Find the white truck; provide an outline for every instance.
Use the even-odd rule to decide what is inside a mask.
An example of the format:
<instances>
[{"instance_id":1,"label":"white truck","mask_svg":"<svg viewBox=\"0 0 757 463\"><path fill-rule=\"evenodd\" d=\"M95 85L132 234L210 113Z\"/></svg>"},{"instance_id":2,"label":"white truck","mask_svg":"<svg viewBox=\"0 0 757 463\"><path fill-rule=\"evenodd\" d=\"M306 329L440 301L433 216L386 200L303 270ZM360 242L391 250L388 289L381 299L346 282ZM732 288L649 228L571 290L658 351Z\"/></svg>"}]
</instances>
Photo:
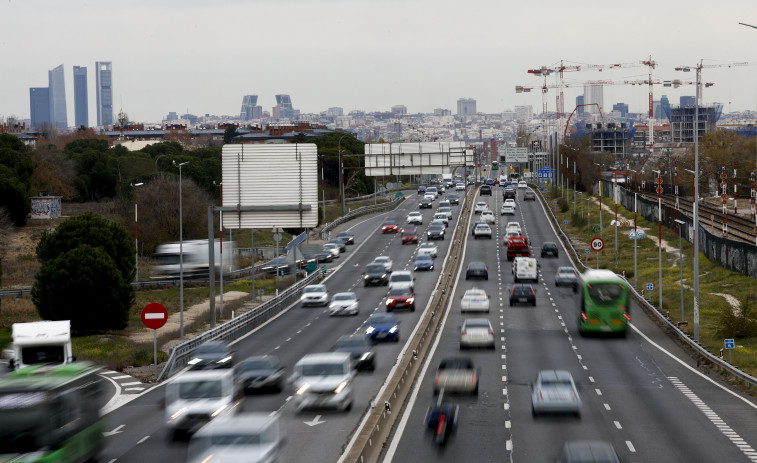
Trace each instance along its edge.
<instances>
[{"instance_id":1,"label":"white truck","mask_svg":"<svg viewBox=\"0 0 757 463\"><path fill-rule=\"evenodd\" d=\"M207 240L188 240L181 243L169 243L158 245L153 256L157 263L153 268L153 278L178 277L183 269L184 276L207 276L209 268L209 248ZM221 244L219 240L215 240L214 249L214 265L216 269L216 275L220 275L222 268L225 275L231 270L232 242L224 242L223 249L223 256L221 256ZM223 264L220 263L223 258Z\"/></svg>"},{"instance_id":2,"label":"white truck","mask_svg":"<svg viewBox=\"0 0 757 463\"><path fill-rule=\"evenodd\" d=\"M72 351L70 320L45 321L22 323L16 323L12 324L13 354L9 362L10 369L21 368L30 365L43 363L58 364L66 364L75 361Z\"/></svg>"},{"instance_id":3,"label":"white truck","mask_svg":"<svg viewBox=\"0 0 757 463\"><path fill-rule=\"evenodd\" d=\"M453 177L452 173L445 173L447 174L442 174L442 185L446 187L447 188L453 185Z\"/></svg>"}]
</instances>

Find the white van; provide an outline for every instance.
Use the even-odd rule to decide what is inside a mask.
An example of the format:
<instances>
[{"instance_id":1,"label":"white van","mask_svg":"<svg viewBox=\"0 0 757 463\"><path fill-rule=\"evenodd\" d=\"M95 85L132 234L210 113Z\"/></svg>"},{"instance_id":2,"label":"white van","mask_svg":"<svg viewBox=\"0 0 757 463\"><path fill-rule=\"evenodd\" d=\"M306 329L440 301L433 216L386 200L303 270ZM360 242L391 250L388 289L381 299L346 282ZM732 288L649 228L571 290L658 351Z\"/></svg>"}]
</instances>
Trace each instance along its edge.
<instances>
[{"instance_id":1,"label":"white van","mask_svg":"<svg viewBox=\"0 0 757 463\"><path fill-rule=\"evenodd\" d=\"M291 380L295 389L294 400L298 412L306 408L336 408L347 411L351 409L353 402L353 389L352 382L354 375L352 364L351 354L343 352L308 354L296 363Z\"/></svg>"},{"instance_id":2,"label":"white van","mask_svg":"<svg viewBox=\"0 0 757 463\"><path fill-rule=\"evenodd\" d=\"M515 257L512 266L512 271L514 275L514 281L517 283L523 280L530 280L534 282L538 282L538 265L535 258L527 257Z\"/></svg>"},{"instance_id":3,"label":"white van","mask_svg":"<svg viewBox=\"0 0 757 463\"><path fill-rule=\"evenodd\" d=\"M412 271L406 270L400 270L392 273L389 278L388 288L391 292L392 289L407 288L414 292L414 282L415 278Z\"/></svg>"}]
</instances>

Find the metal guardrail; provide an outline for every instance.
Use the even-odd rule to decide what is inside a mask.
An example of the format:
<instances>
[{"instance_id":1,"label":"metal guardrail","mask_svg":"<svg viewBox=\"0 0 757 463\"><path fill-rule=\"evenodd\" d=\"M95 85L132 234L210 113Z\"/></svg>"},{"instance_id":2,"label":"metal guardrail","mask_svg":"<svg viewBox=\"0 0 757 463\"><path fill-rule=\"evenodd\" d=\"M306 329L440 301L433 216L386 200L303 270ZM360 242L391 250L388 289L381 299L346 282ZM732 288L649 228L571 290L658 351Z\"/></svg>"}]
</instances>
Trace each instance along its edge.
<instances>
[{"instance_id":1,"label":"metal guardrail","mask_svg":"<svg viewBox=\"0 0 757 463\"><path fill-rule=\"evenodd\" d=\"M20 297L31 294L31 288L22 288L18 289L4 290L0 291L0 298L11 297Z\"/></svg>"},{"instance_id":2,"label":"metal guardrail","mask_svg":"<svg viewBox=\"0 0 757 463\"><path fill-rule=\"evenodd\" d=\"M716 367L721 371L731 375L741 381L742 385L748 388L757 386L757 378L741 370L737 367L728 363L717 355L709 351L669 318L668 314L664 313L648 300L644 298L626 278L624 275L618 275L626 281L631 289L634 298L639 305L649 313L653 313L661 324L665 325L668 329L676 334L679 340L692 349L698 360L702 360L708 362ZM580 255L573 246L569 238L560 225L559 221L550 207L545 207L551 217L551 219L557 226L560 231L560 238L573 252L575 259L585 271L590 268L582 262ZM548 201L543 196L541 192L537 190L542 201L548 206Z\"/></svg>"},{"instance_id":3,"label":"metal guardrail","mask_svg":"<svg viewBox=\"0 0 757 463\"><path fill-rule=\"evenodd\" d=\"M175 372L186 366L189 358L196 348L205 342L219 340L229 343L239 338L279 314L293 303L299 300L302 289L306 286L313 283L322 276L319 271L315 271L305 278L286 289L277 296L255 307L251 310L195 337L175 346L171 349L167 363L157 378L158 382L168 378Z\"/></svg>"},{"instance_id":4,"label":"metal guardrail","mask_svg":"<svg viewBox=\"0 0 757 463\"><path fill-rule=\"evenodd\" d=\"M394 209L405 200L405 196L397 198L390 202L381 204L365 206L354 210L345 215L338 218L332 222L328 223L324 227L319 233L319 237L325 240L328 238L329 232L337 226L343 223L363 215Z\"/></svg>"}]
</instances>

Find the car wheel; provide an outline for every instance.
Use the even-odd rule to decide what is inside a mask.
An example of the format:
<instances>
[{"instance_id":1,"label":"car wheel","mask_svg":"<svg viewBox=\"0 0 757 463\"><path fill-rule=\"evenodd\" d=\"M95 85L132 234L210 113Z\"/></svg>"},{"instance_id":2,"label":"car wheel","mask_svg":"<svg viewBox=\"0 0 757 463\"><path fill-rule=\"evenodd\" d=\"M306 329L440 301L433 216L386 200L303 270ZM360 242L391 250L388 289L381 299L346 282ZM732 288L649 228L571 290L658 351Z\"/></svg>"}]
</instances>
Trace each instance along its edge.
<instances>
[{"instance_id":1,"label":"car wheel","mask_svg":"<svg viewBox=\"0 0 757 463\"><path fill-rule=\"evenodd\" d=\"M538 415L535 409L532 406L532 415L535 419Z\"/></svg>"},{"instance_id":2,"label":"car wheel","mask_svg":"<svg viewBox=\"0 0 757 463\"><path fill-rule=\"evenodd\" d=\"M387 312L391 312L393 309L391 307L387 307Z\"/></svg>"},{"instance_id":3,"label":"car wheel","mask_svg":"<svg viewBox=\"0 0 757 463\"><path fill-rule=\"evenodd\" d=\"M489 281L488 280L488 276L485 276L485 280Z\"/></svg>"},{"instance_id":4,"label":"car wheel","mask_svg":"<svg viewBox=\"0 0 757 463\"><path fill-rule=\"evenodd\" d=\"M532 304L532 306L536 307L534 306L536 306L536 302L534 301Z\"/></svg>"},{"instance_id":5,"label":"car wheel","mask_svg":"<svg viewBox=\"0 0 757 463\"><path fill-rule=\"evenodd\" d=\"M509 306L512 307L513 306L513 302L511 301L509 301Z\"/></svg>"},{"instance_id":6,"label":"car wheel","mask_svg":"<svg viewBox=\"0 0 757 463\"><path fill-rule=\"evenodd\" d=\"M394 342L397 343L398 343L400 339L399 340L399 335L398 335L394 338Z\"/></svg>"},{"instance_id":7,"label":"car wheel","mask_svg":"<svg viewBox=\"0 0 757 463\"><path fill-rule=\"evenodd\" d=\"M413 305L410 309L411 312L414 312L415 310L415 306Z\"/></svg>"},{"instance_id":8,"label":"car wheel","mask_svg":"<svg viewBox=\"0 0 757 463\"><path fill-rule=\"evenodd\" d=\"M466 280L469 280L470 277L467 275L466 276Z\"/></svg>"},{"instance_id":9,"label":"car wheel","mask_svg":"<svg viewBox=\"0 0 757 463\"><path fill-rule=\"evenodd\" d=\"M364 287L368 287L370 285L367 283L368 282L364 283Z\"/></svg>"},{"instance_id":10,"label":"car wheel","mask_svg":"<svg viewBox=\"0 0 757 463\"><path fill-rule=\"evenodd\" d=\"M350 411L352 408L352 401L350 401L345 408L345 411Z\"/></svg>"}]
</instances>

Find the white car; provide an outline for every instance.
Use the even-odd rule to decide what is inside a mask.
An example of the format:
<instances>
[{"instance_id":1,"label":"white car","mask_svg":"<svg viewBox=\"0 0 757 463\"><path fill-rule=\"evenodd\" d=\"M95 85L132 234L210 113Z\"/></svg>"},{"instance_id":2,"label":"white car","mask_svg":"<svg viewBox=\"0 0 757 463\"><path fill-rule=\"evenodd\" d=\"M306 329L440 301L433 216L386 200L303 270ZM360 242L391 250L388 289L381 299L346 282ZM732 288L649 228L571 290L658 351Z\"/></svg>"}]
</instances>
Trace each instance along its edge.
<instances>
[{"instance_id":1,"label":"white car","mask_svg":"<svg viewBox=\"0 0 757 463\"><path fill-rule=\"evenodd\" d=\"M392 267L393 263L391 259L387 256L379 256L374 259L373 263L381 264L384 265L385 271L388 273L392 272Z\"/></svg>"},{"instance_id":2,"label":"white car","mask_svg":"<svg viewBox=\"0 0 757 463\"><path fill-rule=\"evenodd\" d=\"M329 316L344 315L357 315L359 312L359 300L355 292L342 292L334 295L329 306Z\"/></svg>"},{"instance_id":3,"label":"white car","mask_svg":"<svg viewBox=\"0 0 757 463\"><path fill-rule=\"evenodd\" d=\"M517 231L518 233L522 233L522 230L520 225L519 222L514 222L512 221L507 223L506 228L506 232L513 231Z\"/></svg>"},{"instance_id":4,"label":"white car","mask_svg":"<svg viewBox=\"0 0 757 463\"><path fill-rule=\"evenodd\" d=\"M504 200L504 204L507 205L507 204L512 205L513 209L517 209L517 204L514 199L510 198Z\"/></svg>"},{"instance_id":5,"label":"white car","mask_svg":"<svg viewBox=\"0 0 757 463\"><path fill-rule=\"evenodd\" d=\"M474 211L475 214L478 214L485 210L488 210L488 206L486 202L480 201L475 204Z\"/></svg>"},{"instance_id":6,"label":"white car","mask_svg":"<svg viewBox=\"0 0 757 463\"><path fill-rule=\"evenodd\" d=\"M423 197L432 201L436 198L436 193L434 192L426 192Z\"/></svg>"},{"instance_id":7,"label":"white car","mask_svg":"<svg viewBox=\"0 0 757 463\"><path fill-rule=\"evenodd\" d=\"M473 232L474 239L479 239L477 238L481 237L492 239L492 231L489 225L483 222L478 222L480 223L476 223Z\"/></svg>"},{"instance_id":8,"label":"white car","mask_svg":"<svg viewBox=\"0 0 757 463\"><path fill-rule=\"evenodd\" d=\"M522 180L518 182L518 187L519 189L523 188L527 188L527 183L524 181Z\"/></svg>"},{"instance_id":9,"label":"white car","mask_svg":"<svg viewBox=\"0 0 757 463\"><path fill-rule=\"evenodd\" d=\"M450 206L441 206L441 204L438 210L438 213L444 213L448 216L447 217L448 220L452 220L453 214Z\"/></svg>"},{"instance_id":10,"label":"white car","mask_svg":"<svg viewBox=\"0 0 757 463\"><path fill-rule=\"evenodd\" d=\"M478 311L489 312L489 297L483 289L474 288L466 290L462 298L461 305L461 312Z\"/></svg>"},{"instance_id":11,"label":"white car","mask_svg":"<svg viewBox=\"0 0 757 463\"><path fill-rule=\"evenodd\" d=\"M434 214L432 222L438 220L443 222L446 228L449 224L449 218L447 214L447 213L442 212L438 212Z\"/></svg>"},{"instance_id":12,"label":"white car","mask_svg":"<svg viewBox=\"0 0 757 463\"><path fill-rule=\"evenodd\" d=\"M329 304L329 294L325 285L319 284L314 285L309 285L304 288L301 298L301 303L303 307L310 305L314 305L325 306Z\"/></svg>"},{"instance_id":13,"label":"white car","mask_svg":"<svg viewBox=\"0 0 757 463\"><path fill-rule=\"evenodd\" d=\"M456 191L464 191L465 189L465 184L461 182L458 182L455 187Z\"/></svg>"},{"instance_id":14,"label":"white car","mask_svg":"<svg viewBox=\"0 0 757 463\"><path fill-rule=\"evenodd\" d=\"M419 248L417 252L418 255L427 254L431 256L432 258L436 258L438 254L438 247L433 243L423 243Z\"/></svg>"},{"instance_id":15,"label":"white car","mask_svg":"<svg viewBox=\"0 0 757 463\"><path fill-rule=\"evenodd\" d=\"M465 319L461 328L460 341L460 349L475 347L485 347L490 349L494 349L495 345L492 325L487 318L471 318Z\"/></svg>"},{"instance_id":16,"label":"white car","mask_svg":"<svg viewBox=\"0 0 757 463\"><path fill-rule=\"evenodd\" d=\"M251 413L247 412L222 420L213 420L193 435L188 448L188 463L199 463L209 461L272 461L276 459L281 447L281 441L278 415L270 415L266 413ZM270 457L272 460L263 460Z\"/></svg>"},{"instance_id":17,"label":"white car","mask_svg":"<svg viewBox=\"0 0 757 463\"><path fill-rule=\"evenodd\" d=\"M532 414L535 416L546 413L568 413L580 418L581 410L581 401L577 389L570 372L563 370L543 370L539 372L536 382L533 386L532 393Z\"/></svg>"},{"instance_id":18,"label":"white car","mask_svg":"<svg viewBox=\"0 0 757 463\"><path fill-rule=\"evenodd\" d=\"M339 245L338 245L334 243L327 243L323 245L323 251L326 252L330 252L333 258L338 258L340 254L340 250Z\"/></svg>"},{"instance_id":19,"label":"white car","mask_svg":"<svg viewBox=\"0 0 757 463\"><path fill-rule=\"evenodd\" d=\"M514 215L515 211L514 207L510 204L503 204L501 207L500 214L503 215Z\"/></svg>"},{"instance_id":20,"label":"white car","mask_svg":"<svg viewBox=\"0 0 757 463\"><path fill-rule=\"evenodd\" d=\"M423 214L417 211L413 211L408 214L407 219L407 223L411 223L421 225L423 222Z\"/></svg>"},{"instance_id":21,"label":"white car","mask_svg":"<svg viewBox=\"0 0 757 463\"><path fill-rule=\"evenodd\" d=\"M496 220L493 212L489 210L486 210L481 212L481 221L488 223L495 223Z\"/></svg>"}]
</instances>

